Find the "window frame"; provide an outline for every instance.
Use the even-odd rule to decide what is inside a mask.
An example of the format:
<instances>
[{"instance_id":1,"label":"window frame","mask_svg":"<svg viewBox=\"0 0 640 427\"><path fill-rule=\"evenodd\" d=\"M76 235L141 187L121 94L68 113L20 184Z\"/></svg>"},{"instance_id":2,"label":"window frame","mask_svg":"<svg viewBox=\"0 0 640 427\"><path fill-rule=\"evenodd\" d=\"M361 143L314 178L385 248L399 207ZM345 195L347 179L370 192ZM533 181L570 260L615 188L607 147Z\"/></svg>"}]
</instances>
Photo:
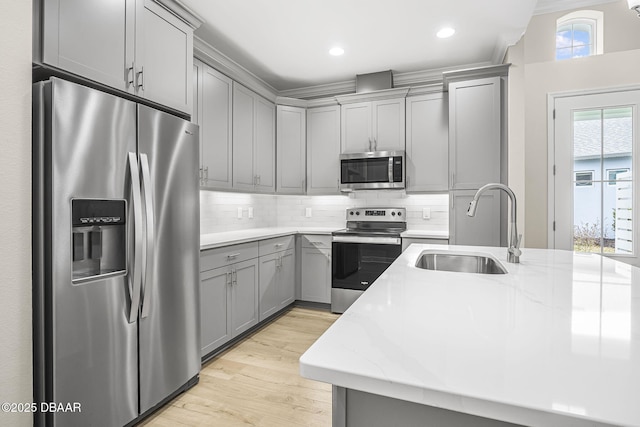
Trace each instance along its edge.
<instances>
[{"instance_id":1,"label":"window frame","mask_svg":"<svg viewBox=\"0 0 640 427\"><path fill-rule=\"evenodd\" d=\"M604 54L604 43L603 39L604 35L604 14L602 11L588 10L579 10L565 15L557 19L556 23L555 36L556 43L555 50L555 60L560 61ZM573 36L574 26L577 24L589 25L592 31L591 36L592 42L589 55L583 56L574 56L573 53L575 48L583 45L575 45ZM558 58L558 52L557 37L560 27L570 25L572 29L572 41L571 46L559 49L567 49L570 48L572 55L568 58Z\"/></svg>"}]
</instances>

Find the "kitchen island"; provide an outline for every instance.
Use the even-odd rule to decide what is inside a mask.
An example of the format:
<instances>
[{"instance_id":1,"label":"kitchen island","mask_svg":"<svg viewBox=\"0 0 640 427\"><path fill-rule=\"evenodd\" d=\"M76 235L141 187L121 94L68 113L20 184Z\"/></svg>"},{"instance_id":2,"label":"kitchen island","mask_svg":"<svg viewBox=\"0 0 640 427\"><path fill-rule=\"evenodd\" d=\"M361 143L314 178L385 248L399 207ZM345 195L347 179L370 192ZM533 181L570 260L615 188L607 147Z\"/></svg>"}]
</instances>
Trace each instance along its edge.
<instances>
[{"instance_id":1,"label":"kitchen island","mask_svg":"<svg viewBox=\"0 0 640 427\"><path fill-rule=\"evenodd\" d=\"M486 425L569 426L640 425L640 269L596 255L541 249L524 249L520 264L506 263L506 248L423 245L414 244L409 247L300 359L301 376L333 385L333 426L431 425L472 426ZM482 274L424 270L414 266L424 250L478 252L492 254L505 268L508 274Z\"/></svg>"}]
</instances>

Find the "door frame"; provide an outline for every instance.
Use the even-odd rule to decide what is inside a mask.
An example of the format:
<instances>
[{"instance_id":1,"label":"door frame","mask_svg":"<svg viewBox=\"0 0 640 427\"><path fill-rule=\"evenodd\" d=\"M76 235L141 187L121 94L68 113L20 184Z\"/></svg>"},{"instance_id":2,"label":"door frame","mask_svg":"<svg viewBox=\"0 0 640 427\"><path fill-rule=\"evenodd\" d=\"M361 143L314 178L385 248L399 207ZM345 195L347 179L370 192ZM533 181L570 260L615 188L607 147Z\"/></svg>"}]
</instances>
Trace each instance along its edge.
<instances>
[{"instance_id":1,"label":"door frame","mask_svg":"<svg viewBox=\"0 0 640 427\"><path fill-rule=\"evenodd\" d=\"M552 92L547 94L547 182L547 248L551 249L555 249L555 232L554 228L555 214L555 176L554 172L555 162L555 133L556 129L555 110L555 104L557 99L571 97L594 95L600 95L631 91L640 90L640 85L624 85L622 86L617 86L587 89L556 92ZM637 244L634 240L634 259L639 257ZM634 200L634 205L638 206L638 201ZM636 140L640 143L640 137Z\"/></svg>"}]
</instances>

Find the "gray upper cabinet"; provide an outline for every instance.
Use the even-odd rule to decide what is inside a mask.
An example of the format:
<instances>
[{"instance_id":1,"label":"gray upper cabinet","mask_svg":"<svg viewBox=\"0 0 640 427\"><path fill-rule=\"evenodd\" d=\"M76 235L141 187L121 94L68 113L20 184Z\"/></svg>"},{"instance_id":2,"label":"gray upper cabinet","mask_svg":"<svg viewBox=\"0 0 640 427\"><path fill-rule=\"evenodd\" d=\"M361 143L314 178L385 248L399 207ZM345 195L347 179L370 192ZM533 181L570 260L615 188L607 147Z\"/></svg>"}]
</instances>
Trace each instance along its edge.
<instances>
[{"instance_id":1,"label":"gray upper cabinet","mask_svg":"<svg viewBox=\"0 0 640 427\"><path fill-rule=\"evenodd\" d=\"M173 109L190 114L192 109L192 58L194 25L184 21L156 2L149 0L123 0L106 2L101 0L47 0L34 3L41 21L41 39L36 41L35 60L87 78L108 86L140 96Z\"/></svg>"},{"instance_id":2,"label":"gray upper cabinet","mask_svg":"<svg viewBox=\"0 0 640 427\"><path fill-rule=\"evenodd\" d=\"M453 82L449 84L449 156L451 179L451 189L476 189L487 183L501 181L501 149L502 145L501 134L501 77L490 77L466 81Z\"/></svg>"},{"instance_id":3,"label":"gray upper cabinet","mask_svg":"<svg viewBox=\"0 0 640 427\"><path fill-rule=\"evenodd\" d=\"M339 159L340 153L340 106L334 106L311 108L307 109L307 194L340 194L339 187L340 165Z\"/></svg>"},{"instance_id":4,"label":"gray upper cabinet","mask_svg":"<svg viewBox=\"0 0 640 427\"><path fill-rule=\"evenodd\" d=\"M197 117L197 122L200 126L201 164L201 187L213 189L228 189L232 187L232 107L233 85L232 80L198 60L194 60L194 84L194 110L192 118Z\"/></svg>"},{"instance_id":5,"label":"gray upper cabinet","mask_svg":"<svg viewBox=\"0 0 640 427\"><path fill-rule=\"evenodd\" d=\"M431 94L409 97L406 100L406 192L428 192L447 191L449 187L449 176L448 165L449 161L448 140L448 100L445 93L440 92Z\"/></svg>"},{"instance_id":6,"label":"gray upper cabinet","mask_svg":"<svg viewBox=\"0 0 640 427\"><path fill-rule=\"evenodd\" d=\"M275 105L267 101L255 93L233 81L233 188L240 190L270 192L275 191Z\"/></svg>"},{"instance_id":7,"label":"gray upper cabinet","mask_svg":"<svg viewBox=\"0 0 640 427\"><path fill-rule=\"evenodd\" d=\"M405 146L405 98L391 99L344 104L341 108L341 125L342 153L354 153L374 151L391 151L404 150Z\"/></svg>"},{"instance_id":8,"label":"gray upper cabinet","mask_svg":"<svg viewBox=\"0 0 640 427\"><path fill-rule=\"evenodd\" d=\"M277 192L284 194L304 194L305 190L306 168L306 110L303 108L277 105L277 117L276 121L277 125L276 142L277 150Z\"/></svg>"},{"instance_id":9,"label":"gray upper cabinet","mask_svg":"<svg viewBox=\"0 0 640 427\"><path fill-rule=\"evenodd\" d=\"M193 44L193 28L158 4L150 0L137 0L136 40L135 61L132 65L135 71L135 93L150 100L180 111L191 113Z\"/></svg>"}]
</instances>

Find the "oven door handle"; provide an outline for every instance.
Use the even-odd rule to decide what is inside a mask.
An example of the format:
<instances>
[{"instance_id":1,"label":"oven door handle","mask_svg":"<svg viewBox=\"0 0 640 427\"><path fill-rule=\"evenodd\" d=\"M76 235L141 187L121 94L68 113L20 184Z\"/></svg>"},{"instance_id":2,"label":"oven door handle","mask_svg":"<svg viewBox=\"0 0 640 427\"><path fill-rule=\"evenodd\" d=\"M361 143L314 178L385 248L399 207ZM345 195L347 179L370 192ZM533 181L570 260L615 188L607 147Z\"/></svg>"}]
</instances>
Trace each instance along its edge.
<instances>
[{"instance_id":1,"label":"oven door handle","mask_svg":"<svg viewBox=\"0 0 640 427\"><path fill-rule=\"evenodd\" d=\"M378 237L356 236L337 236L336 235L332 236L332 242L345 243L353 243L376 244L397 245L401 245L401 238L391 237Z\"/></svg>"}]
</instances>

